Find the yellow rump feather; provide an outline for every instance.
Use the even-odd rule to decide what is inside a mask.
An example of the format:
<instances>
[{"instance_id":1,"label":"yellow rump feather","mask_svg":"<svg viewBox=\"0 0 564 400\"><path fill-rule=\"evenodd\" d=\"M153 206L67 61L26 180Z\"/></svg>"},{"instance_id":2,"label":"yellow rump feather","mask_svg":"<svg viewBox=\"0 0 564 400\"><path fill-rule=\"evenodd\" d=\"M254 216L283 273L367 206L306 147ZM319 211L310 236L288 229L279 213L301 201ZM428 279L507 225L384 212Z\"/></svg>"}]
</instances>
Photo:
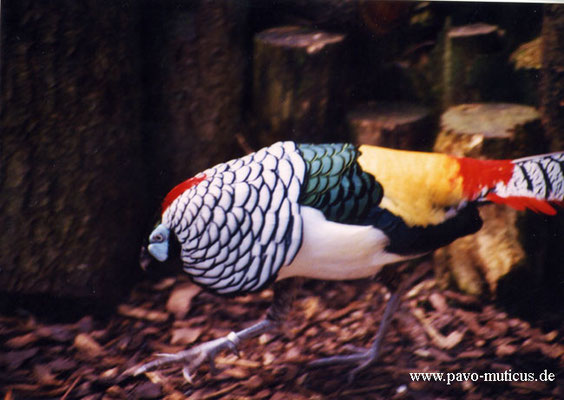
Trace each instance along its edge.
<instances>
[{"instance_id":1,"label":"yellow rump feather","mask_svg":"<svg viewBox=\"0 0 564 400\"><path fill-rule=\"evenodd\" d=\"M381 184L384 190L384 195L380 206L385 209L400 217L410 226L417 225L425 226L443 222L446 217L446 209L458 204L463 198L462 185L462 179L459 174L460 166L456 159L444 154L396 150L367 145L363 145L359 147L360 154L358 162L364 171L373 175L376 180Z\"/></svg>"}]
</instances>

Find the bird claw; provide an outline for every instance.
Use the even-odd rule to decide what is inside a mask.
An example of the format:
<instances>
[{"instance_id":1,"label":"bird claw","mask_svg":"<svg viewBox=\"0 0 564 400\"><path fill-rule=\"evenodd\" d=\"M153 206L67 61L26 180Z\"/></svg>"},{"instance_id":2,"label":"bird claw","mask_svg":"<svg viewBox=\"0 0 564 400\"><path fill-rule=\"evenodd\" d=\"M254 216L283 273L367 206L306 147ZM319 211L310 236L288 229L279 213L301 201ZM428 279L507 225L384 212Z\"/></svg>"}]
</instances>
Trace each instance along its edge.
<instances>
[{"instance_id":1,"label":"bird claw","mask_svg":"<svg viewBox=\"0 0 564 400\"><path fill-rule=\"evenodd\" d=\"M193 381L188 365L185 365L182 370L182 373L184 378L189 384L193 385Z\"/></svg>"},{"instance_id":2,"label":"bird claw","mask_svg":"<svg viewBox=\"0 0 564 400\"><path fill-rule=\"evenodd\" d=\"M308 367L313 368L336 365L355 365L357 366L348 372L347 376L347 380L349 384L353 382L357 374L370 366L378 359L379 353L374 348L366 349L354 347L354 353L346 355L333 356L312 361L308 365Z\"/></svg>"},{"instance_id":3,"label":"bird claw","mask_svg":"<svg viewBox=\"0 0 564 400\"><path fill-rule=\"evenodd\" d=\"M208 361L212 374L217 372L214 360L217 354L221 351L225 349L232 351L235 355L239 356L238 346L240 341L236 333L232 332L227 336L203 343L191 349L182 351L177 353L167 354L157 354L157 359L142 365L135 370L133 374L136 376L157 368L177 363L185 363L182 373L187 382L193 384L193 373L203 362Z\"/></svg>"}]
</instances>

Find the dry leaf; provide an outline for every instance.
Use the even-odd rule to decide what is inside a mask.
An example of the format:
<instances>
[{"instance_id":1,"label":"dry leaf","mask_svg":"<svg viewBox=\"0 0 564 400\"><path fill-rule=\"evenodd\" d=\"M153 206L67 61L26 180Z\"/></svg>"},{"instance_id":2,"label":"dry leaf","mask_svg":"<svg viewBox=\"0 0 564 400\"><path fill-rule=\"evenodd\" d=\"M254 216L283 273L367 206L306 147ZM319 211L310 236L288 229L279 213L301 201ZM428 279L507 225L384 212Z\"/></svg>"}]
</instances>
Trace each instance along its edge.
<instances>
[{"instance_id":1,"label":"dry leaf","mask_svg":"<svg viewBox=\"0 0 564 400\"><path fill-rule=\"evenodd\" d=\"M240 383L236 383L231 385L212 393L208 394L203 397L203 399L208 400L219 398L224 398L224 394L225 395L231 392L235 389L240 385Z\"/></svg>"},{"instance_id":2,"label":"dry leaf","mask_svg":"<svg viewBox=\"0 0 564 400\"><path fill-rule=\"evenodd\" d=\"M93 358L103 355L105 352L101 345L97 342L89 335L85 333L79 333L75 338L74 342L74 346L81 352Z\"/></svg>"},{"instance_id":3,"label":"dry leaf","mask_svg":"<svg viewBox=\"0 0 564 400\"><path fill-rule=\"evenodd\" d=\"M63 358L59 357L49 363L48 364L50 369L57 372L62 372L69 371L77 368L77 362L67 357Z\"/></svg>"},{"instance_id":4,"label":"dry leaf","mask_svg":"<svg viewBox=\"0 0 564 400\"><path fill-rule=\"evenodd\" d=\"M34 343L38 338L36 334L32 332L19 336L14 337L10 339L5 342L5 345L10 348L20 348L25 347L30 344Z\"/></svg>"},{"instance_id":5,"label":"dry leaf","mask_svg":"<svg viewBox=\"0 0 564 400\"><path fill-rule=\"evenodd\" d=\"M185 345L193 343L198 339L202 332L204 328L192 328L188 327L186 328L182 328L174 329L172 332L171 344L176 345Z\"/></svg>"},{"instance_id":6,"label":"dry leaf","mask_svg":"<svg viewBox=\"0 0 564 400\"><path fill-rule=\"evenodd\" d=\"M35 332L39 337L49 339L54 341L63 343L65 342L69 342L73 339L74 335L73 331L69 326L63 325L52 325L50 326L42 326L38 328Z\"/></svg>"},{"instance_id":7,"label":"dry leaf","mask_svg":"<svg viewBox=\"0 0 564 400\"><path fill-rule=\"evenodd\" d=\"M558 331L556 330L554 330L547 333L543 336L543 339L548 342L551 342L558 337Z\"/></svg>"},{"instance_id":8,"label":"dry leaf","mask_svg":"<svg viewBox=\"0 0 564 400\"><path fill-rule=\"evenodd\" d=\"M19 351L13 351L7 352L3 354L0 354L0 364L4 364L7 365L7 369L16 369L20 367L24 362L33 357L38 353L39 349L37 348L28 349Z\"/></svg>"},{"instance_id":9,"label":"dry leaf","mask_svg":"<svg viewBox=\"0 0 564 400\"><path fill-rule=\"evenodd\" d=\"M429 300L432 305L436 311L440 313L444 313L448 308L444 297L438 293L433 293L429 296Z\"/></svg>"},{"instance_id":10,"label":"dry leaf","mask_svg":"<svg viewBox=\"0 0 564 400\"><path fill-rule=\"evenodd\" d=\"M259 389L264 383L263 379L258 375L254 374L256 375L253 375L247 380L242 384L249 389L254 390Z\"/></svg>"},{"instance_id":11,"label":"dry leaf","mask_svg":"<svg viewBox=\"0 0 564 400\"><path fill-rule=\"evenodd\" d=\"M109 396L113 398L127 398L127 394L125 392L120 386L114 385L107 388L105 393Z\"/></svg>"},{"instance_id":12,"label":"dry leaf","mask_svg":"<svg viewBox=\"0 0 564 400\"><path fill-rule=\"evenodd\" d=\"M109 369L100 374L100 378L103 380L107 381L115 379L118 376L119 372L118 368L116 367Z\"/></svg>"},{"instance_id":13,"label":"dry leaf","mask_svg":"<svg viewBox=\"0 0 564 400\"><path fill-rule=\"evenodd\" d=\"M169 319L169 314L157 311L152 310L148 310L144 308L138 307L132 307L128 305L122 304L117 309L118 313L124 316L136 319L145 320L153 322L165 322Z\"/></svg>"},{"instance_id":14,"label":"dry leaf","mask_svg":"<svg viewBox=\"0 0 564 400\"><path fill-rule=\"evenodd\" d=\"M454 331L446 336L442 335L438 330L433 327L429 321L425 318L423 310L416 308L412 310L412 314L420 321L422 326L433 342L437 347L448 350L453 348L459 344L464 336L464 332Z\"/></svg>"},{"instance_id":15,"label":"dry leaf","mask_svg":"<svg viewBox=\"0 0 564 400\"><path fill-rule=\"evenodd\" d=\"M162 391L161 386L152 382L147 381L142 383L136 387L131 394L131 398L142 399L155 399L162 398Z\"/></svg>"},{"instance_id":16,"label":"dry leaf","mask_svg":"<svg viewBox=\"0 0 564 400\"><path fill-rule=\"evenodd\" d=\"M62 382L56 378L56 377L52 372L49 366L44 364L36 364L33 369L33 374L37 381L43 385L47 385L58 386L62 385Z\"/></svg>"},{"instance_id":17,"label":"dry leaf","mask_svg":"<svg viewBox=\"0 0 564 400\"><path fill-rule=\"evenodd\" d=\"M320 309L319 298L317 297L309 297L302 302L302 306L306 319L311 320L314 315L318 314Z\"/></svg>"},{"instance_id":18,"label":"dry leaf","mask_svg":"<svg viewBox=\"0 0 564 400\"><path fill-rule=\"evenodd\" d=\"M236 379L240 380L249 378L251 372L247 369L236 366L235 367L229 368L225 370L223 370L221 374L226 376L227 377Z\"/></svg>"},{"instance_id":19,"label":"dry leaf","mask_svg":"<svg viewBox=\"0 0 564 400\"><path fill-rule=\"evenodd\" d=\"M498 346L497 347L495 351L497 357L502 357L514 354L517 350L517 346L503 343Z\"/></svg>"},{"instance_id":20,"label":"dry leaf","mask_svg":"<svg viewBox=\"0 0 564 400\"><path fill-rule=\"evenodd\" d=\"M163 398L163 400L185 400L186 398L186 396L180 392L178 391L174 391Z\"/></svg>"},{"instance_id":21,"label":"dry leaf","mask_svg":"<svg viewBox=\"0 0 564 400\"><path fill-rule=\"evenodd\" d=\"M153 288L157 291L162 291L168 289L173 286L176 282L176 278L174 277L168 277L166 278L165 278L153 285Z\"/></svg>"},{"instance_id":22,"label":"dry leaf","mask_svg":"<svg viewBox=\"0 0 564 400\"><path fill-rule=\"evenodd\" d=\"M167 302L166 307L167 311L168 311L174 315L176 319L182 319L186 316L190 309L192 299L199 293L201 292L201 288L198 286L191 283L187 283L179 286L173 289Z\"/></svg>"},{"instance_id":23,"label":"dry leaf","mask_svg":"<svg viewBox=\"0 0 564 400\"><path fill-rule=\"evenodd\" d=\"M457 357L460 358L481 358L483 357L485 353L483 350L477 349L472 349L474 350L469 350L459 353Z\"/></svg>"},{"instance_id":24,"label":"dry leaf","mask_svg":"<svg viewBox=\"0 0 564 400\"><path fill-rule=\"evenodd\" d=\"M270 390L268 389L263 389L254 395L255 398L260 399L269 398L269 400L272 396L272 394Z\"/></svg>"}]
</instances>

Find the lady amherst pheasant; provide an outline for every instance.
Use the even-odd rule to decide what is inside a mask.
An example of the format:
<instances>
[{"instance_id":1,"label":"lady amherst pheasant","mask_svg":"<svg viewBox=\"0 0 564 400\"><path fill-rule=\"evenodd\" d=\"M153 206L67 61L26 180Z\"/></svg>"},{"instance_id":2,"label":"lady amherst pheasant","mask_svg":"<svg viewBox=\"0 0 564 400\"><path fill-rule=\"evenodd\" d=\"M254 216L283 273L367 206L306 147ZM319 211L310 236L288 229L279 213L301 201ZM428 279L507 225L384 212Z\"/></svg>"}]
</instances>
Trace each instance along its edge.
<instances>
[{"instance_id":1,"label":"lady amherst pheasant","mask_svg":"<svg viewBox=\"0 0 564 400\"><path fill-rule=\"evenodd\" d=\"M159 262L168 258L170 240L179 241L184 269L196 283L219 294L241 294L263 289L272 282L291 277L343 280L374 276L386 264L419 257L480 229L482 222L475 207L481 203L492 202L505 204L519 210L529 209L550 215L557 213L553 205L564 206L564 152L555 153L514 160L479 160L439 154L395 150L363 145L356 147L350 144L298 144L289 141L277 143L241 158L217 165L176 186L163 201L161 221L150 235L148 250ZM206 360L212 363L216 353L224 349L235 350L240 341L261 334L277 325L288 295L282 283L277 283L273 305L264 320L248 328L182 352L164 356L139 368L137 374L171 362L185 362L184 376L190 380L190 372ZM378 352L376 342L372 349L349 356L336 357L332 361L358 364L357 370L373 362Z\"/></svg>"}]
</instances>

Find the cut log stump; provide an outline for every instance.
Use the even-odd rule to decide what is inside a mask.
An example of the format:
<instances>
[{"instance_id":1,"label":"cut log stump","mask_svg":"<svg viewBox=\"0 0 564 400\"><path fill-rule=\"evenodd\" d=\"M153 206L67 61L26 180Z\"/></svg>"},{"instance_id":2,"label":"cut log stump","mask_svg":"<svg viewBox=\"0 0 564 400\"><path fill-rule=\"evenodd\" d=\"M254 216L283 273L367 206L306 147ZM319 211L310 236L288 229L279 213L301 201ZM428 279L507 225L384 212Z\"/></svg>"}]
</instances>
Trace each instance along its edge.
<instances>
[{"instance_id":1,"label":"cut log stump","mask_svg":"<svg viewBox=\"0 0 564 400\"><path fill-rule=\"evenodd\" d=\"M281 140L290 139L298 141L316 142L340 139L337 133L342 117L342 89L340 78L343 65L342 46L345 36L296 26L286 26L266 30L256 35L254 40L253 91L253 107L256 129L256 139L259 147Z\"/></svg>"},{"instance_id":2,"label":"cut log stump","mask_svg":"<svg viewBox=\"0 0 564 400\"><path fill-rule=\"evenodd\" d=\"M450 245L435 252L436 275L443 285L453 282L460 290L477 295L496 293L500 279L515 269L534 265L540 272L543 253L542 243L544 220L542 216L518 212L506 206L492 204L480 208L480 215L484 222L482 229L476 234L459 239ZM533 107L511 104L465 104L449 108L441 117L441 131L435 143L434 150L452 155L478 158L499 159L516 158L544 151L542 132L539 113Z\"/></svg>"},{"instance_id":3,"label":"cut log stump","mask_svg":"<svg viewBox=\"0 0 564 400\"><path fill-rule=\"evenodd\" d=\"M564 4L552 4L544 6L541 40L541 75L540 96L542 121L545 128L547 140L550 144L549 151L564 151L564 109L562 100L564 96L564 53L563 49L564 37ZM547 270L547 292L557 293L552 304L564 304L564 290L562 290L562 282L564 282L564 268L562 268L564 257L564 212L561 211L558 216L550 221L550 236L547 256L549 263Z\"/></svg>"},{"instance_id":4,"label":"cut log stump","mask_svg":"<svg viewBox=\"0 0 564 400\"><path fill-rule=\"evenodd\" d=\"M443 53L443 103L445 107L458 104L481 101L487 101L499 83L498 73L506 63L500 50L503 48L502 33L497 26L480 23L450 28L446 36Z\"/></svg>"},{"instance_id":5,"label":"cut log stump","mask_svg":"<svg viewBox=\"0 0 564 400\"><path fill-rule=\"evenodd\" d=\"M145 220L149 215L140 128L141 98L137 41L139 7L133 3L126 9L118 4L64 1L57 3L20 1L2 5L6 23L2 27L1 52L2 78L0 131L0 292L15 297L40 296L41 301L32 301L33 305L40 307L52 299L73 298L65 304L65 311L82 302L111 303L123 295L139 270L137 262Z\"/></svg>"},{"instance_id":6,"label":"cut log stump","mask_svg":"<svg viewBox=\"0 0 564 400\"><path fill-rule=\"evenodd\" d=\"M542 45L541 36L529 42L525 43L520 46L511 54L510 59L514 72L516 80L515 87L519 101L532 105L539 106L539 93L541 74L541 61Z\"/></svg>"},{"instance_id":7,"label":"cut log stump","mask_svg":"<svg viewBox=\"0 0 564 400\"><path fill-rule=\"evenodd\" d=\"M435 151L448 153L454 155L481 158L515 158L544 150L544 138L538 111L533 107L523 105L502 103L476 103L472 104L463 104L449 108L441 117L440 126L441 131L434 145Z\"/></svg>"},{"instance_id":8,"label":"cut log stump","mask_svg":"<svg viewBox=\"0 0 564 400\"><path fill-rule=\"evenodd\" d=\"M148 128L151 150L152 170L159 172L155 179L155 192L163 196L176 184L213 165L243 155L235 136L243 130L241 121L245 75L245 64L249 54L244 41L248 10L245 2L225 2L203 1L199 2L186 2L173 6L168 2L157 2L152 6L156 11L155 17L147 17L160 28L151 41L155 56L150 60L155 77L152 81L151 103L156 112L153 120L156 125Z\"/></svg>"},{"instance_id":9,"label":"cut log stump","mask_svg":"<svg viewBox=\"0 0 564 400\"><path fill-rule=\"evenodd\" d=\"M563 76L564 66L564 53L563 49L564 37L564 5L546 5L543 23L541 46L541 105L543 120L547 135L550 141L550 146L553 151L562 151L564 147L564 109L562 100L564 97L564 80Z\"/></svg>"},{"instance_id":10,"label":"cut log stump","mask_svg":"<svg viewBox=\"0 0 564 400\"><path fill-rule=\"evenodd\" d=\"M426 107L410 103L400 102L371 102L358 106L347 114L347 118L352 140L356 143L381 146L400 149L423 150L431 147L435 123L431 110Z\"/></svg>"}]
</instances>

